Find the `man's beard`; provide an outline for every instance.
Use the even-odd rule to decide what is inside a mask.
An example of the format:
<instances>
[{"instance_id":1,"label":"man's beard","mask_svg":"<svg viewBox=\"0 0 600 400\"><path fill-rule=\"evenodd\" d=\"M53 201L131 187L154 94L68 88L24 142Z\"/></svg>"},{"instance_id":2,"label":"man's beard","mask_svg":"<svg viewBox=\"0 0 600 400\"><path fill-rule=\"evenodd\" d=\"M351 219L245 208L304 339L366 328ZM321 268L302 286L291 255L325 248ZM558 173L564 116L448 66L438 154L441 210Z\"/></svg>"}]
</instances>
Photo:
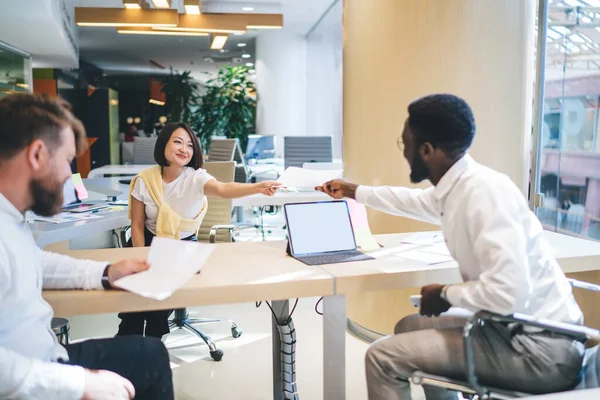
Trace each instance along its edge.
<instances>
[{"instance_id":1,"label":"man's beard","mask_svg":"<svg viewBox=\"0 0 600 400\"><path fill-rule=\"evenodd\" d=\"M54 184L53 187L49 187L45 182L48 180L38 179L33 179L30 183L30 191L33 198L33 204L31 207L31 211L38 215L49 217L55 215L61 211L63 203L63 186L59 184Z\"/></svg>"},{"instance_id":2,"label":"man's beard","mask_svg":"<svg viewBox=\"0 0 600 400\"><path fill-rule=\"evenodd\" d=\"M418 153L415 153L410 164L411 171L410 175L410 179L412 183L416 184L421 182L429 178L430 174L430 170L426 164L419 155Z\"/></svg>"}]
</instances>

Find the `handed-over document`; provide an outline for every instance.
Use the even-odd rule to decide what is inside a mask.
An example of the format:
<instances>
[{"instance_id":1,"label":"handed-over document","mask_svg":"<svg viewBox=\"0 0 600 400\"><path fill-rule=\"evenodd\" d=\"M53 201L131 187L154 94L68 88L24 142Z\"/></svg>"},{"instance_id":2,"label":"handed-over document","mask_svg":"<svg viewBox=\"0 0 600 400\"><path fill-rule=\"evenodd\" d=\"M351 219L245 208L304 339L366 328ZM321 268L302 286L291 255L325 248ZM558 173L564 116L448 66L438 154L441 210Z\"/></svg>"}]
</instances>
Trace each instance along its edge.
<instances>
[{"instance_id":1,"label":"handed-over document","mask_svg":"<svg viewBox=\"0 0 600 400\"><path fill-rule=\"evenodd\" d=\"M177 240L155 237L152 242L148 256L150 267L147 271L142 272L122 278L114 282L114 286L130 291L144 297L160 300L166 299L182 286L201 269L215 248L215 245L211 244Z\"/></svg>"},{"instance_id":2,"label":"handed-over document","mask_svg":"<svg viewBox=\"0 0 600 400\"><path fill-rule=\"evenodd\" d=\"M281 175L278 179L278 182L287 187L292 188L304 188L308 187L313 188L321 185L327 181L341 177L343 170L313 170L295 167L288 167Z\"/></svg>"}]
</instances>

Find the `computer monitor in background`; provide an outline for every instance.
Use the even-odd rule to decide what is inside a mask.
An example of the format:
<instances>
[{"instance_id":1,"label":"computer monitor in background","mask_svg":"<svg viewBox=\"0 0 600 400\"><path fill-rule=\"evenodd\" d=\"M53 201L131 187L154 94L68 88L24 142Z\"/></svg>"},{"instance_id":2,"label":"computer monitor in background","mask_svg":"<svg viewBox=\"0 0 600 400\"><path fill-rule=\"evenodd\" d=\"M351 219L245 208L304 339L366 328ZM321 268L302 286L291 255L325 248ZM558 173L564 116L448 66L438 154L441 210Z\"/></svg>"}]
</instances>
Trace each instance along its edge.
<instances>
[{"instance_id":1,"label":"computer monitor in background","mask_svg":"<svg viewBox=\"0 0 600 400\"><path fill-rule=\"evenodd\" d=\"M262 159L273 158L274 157L275 149L274 136L249 135L247 145L246 152L245 156L246 160L254 159L258 160Z\"/></svg>"}]
</instances>

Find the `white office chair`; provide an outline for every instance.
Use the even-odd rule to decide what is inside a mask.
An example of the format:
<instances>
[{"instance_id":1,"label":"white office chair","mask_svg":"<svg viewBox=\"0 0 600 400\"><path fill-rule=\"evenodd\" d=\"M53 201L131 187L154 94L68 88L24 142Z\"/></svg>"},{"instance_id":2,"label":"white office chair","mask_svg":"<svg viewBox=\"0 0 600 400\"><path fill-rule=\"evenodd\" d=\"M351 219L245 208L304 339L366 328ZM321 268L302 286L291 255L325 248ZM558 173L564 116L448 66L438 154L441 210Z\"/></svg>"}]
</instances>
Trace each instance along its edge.
<instances>
[{"instance_id":1,"label":"white office chair","mask_svg":"<svg viewBox=\"0 0 600 400\"><path fill-rule=\"evenodd\" d=\"M284 136L284 166L286 169L291 166L301 168L304 163L317 162L332 162L332 136Z\"/></svg>"},{"instance_id":2,"label":"white office chair","mask_svg":"<svg viewBox=\"0 0 600 400\"><path fill-rule=\"evenodd\" d=\"M540 328L555 333L571 337L576 340L584 341L589 340L600 341L600 331L591 328L546 320L537 320L530 316L522 314L516 314L504 316L484 311L480 311L473 316L464 327L463 336L465 346L466 372L467 381L462 381L425 373L421 371L414 372L410 379L413 384L435 386L463 393L463 397L471 399L489 400L493 399L504 400L534 395L515 391L508 388L496 388L483 385L479 382L475 372L476 368L474 356L474 349L472 341L472 331L478 326L483 324L487 321L493 321L507 323L513 323ZM582 368L582 380L573 391L600 387L600 356L599 345L585 350ZM591 291L600 292L600 286L588 283L570 279L572 287ZM573 393L573 398L577 398L577 394Z\"/></svg>"},{"instance_id":3,"label":"white office chair","mask_svg":"<svg viewBox=\"0 0 600 400\"><path fill-rule=\"evenodd\" d=\"M236 164L234 178L234 182L247 183L248 179L248 173L238 140L236 139L219 139L215 140L213 136L213 139L210 150L208 154L208 161L214 162L215 161L235 161Z\"/></svg>"},{"instance_id":4,"label":"white office chair","mask_svg":"<svg viewBox=\"0 0 600 400\"><path fill-rule=\"evenodd\" d=\"M212 198L208 198L208 209L201 226L198 235L198 241L214 243L232 242L234 237L237 233L231 222L232 200L228 199ZM242 335L242 331L235 322L227 318L220 317L214 318L190 318L186 308L174 310L174 318L169 321L169 328L176 327L180 329L185 329L203 339L209 348L210 356L216 361L220 361L223 356L223 351L217 348L213 340L207 335L192 325L199 324L226 322L230 325L232 338L237 338ZM227 162L206 162L203 167L211 175L221 182L233 182L235 164L232 160Z\"/></svg>"},{"instance_id":5,"label":"white office chair","mask_svg":"<svg viewBox=\"0 0 600 400\"><path fill-rule=\"evenodd\" d=\"M146 137L138 137L134 137L133 156L133 164L155 164L154 155L154 150L157 138L155 137L148 138Z\"/></svg>"}]
</instances>

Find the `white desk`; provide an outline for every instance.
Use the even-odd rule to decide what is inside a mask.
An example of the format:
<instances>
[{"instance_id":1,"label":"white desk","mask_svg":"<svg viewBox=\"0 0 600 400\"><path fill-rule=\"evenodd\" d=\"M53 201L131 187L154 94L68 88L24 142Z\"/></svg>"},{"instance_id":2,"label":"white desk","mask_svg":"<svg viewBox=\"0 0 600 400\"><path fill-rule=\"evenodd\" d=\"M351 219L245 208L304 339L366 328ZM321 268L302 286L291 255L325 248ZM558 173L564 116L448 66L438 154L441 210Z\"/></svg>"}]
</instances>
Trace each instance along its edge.
<instances>
[{"instance_id":1,"label":"white desk","mask_svg":"<svg viewBox=\"0 0 600 400\"><path fill-rule=\"evenodd\" d=\"M266 196L261 194L253 195L244 198L234 199L233 204L234 207L243 206L241 207L281 206L288 203L303 203L320 201L333 200L329 196L321 192L315 191L313 192L278 192L273 196Z\"/></svg>"},{"instance_id":2,"label":"white desk","mask_svg":"<svg viewBox=\"0 0 600 400\"><path fill-rule=\"evenodd\" d=\"M144 298L124 291L82 290L45 290L43 295L53 308L56 315L65 316L85 314L162 309L175 309L189 306L270 300L279 321L273 320L273 399L282 400L282 382L280 372L280 341L278 322L282 323L289 318L289 298L323 296L324 328L323 334L324 380L325 400L341 400L345 398L345 385L340 391L338 382L344 382L345 370L344 346L345 324L345 300L343 296L334 296L333 278L319 267L309 267L285 255L285 242L253 242L249 243L216 244L216 248L199 275L194 276L184 287L162 302ZM66 253L75 257L115 262L124 258L136 257L147 258L148 248L134 248L73 251Z\"/></svg>"},{"instance_id":3,"label":"white desk","mask_svg":"<svg viewBox=\"0 0 600 400\"><path fill-rule=\"evenodd\" d=\"M113 190L121 192L121 194L117 196L117 200L128 200L129 192L129 185L120 183L119 180L127 180L132 177L98 177L96 178L88 178L83 180L84 184L87 188L88 185L93 186L100 188ZM88 189L90 200L94 200L99 199L103 200L107 197L103 194L97 194L93 192L93 190Z\"/></svg>"},{"instance_id":4,"label":"white desk","mask_svg":"<svg viewBox=\"0 0 600 400\"><path fill-rule=\"evenodd\" d=\"M50 244L61 242L84 237L129 226L130 222L127 209L119 211L115 211L99 212L94 214L102 218L56 224L45 222L34 222L30 224L31 229L38 247L43 248Z\"/></svg>"},{"instance_id":5,"label":"white desk","mask_svg":"<svg viewBox=\"0 0 600 400\"><path fill-rule=\"evenodd\" d=\"M251 242L227 244L219 244L200 274L192 278L184 287L162 302L153 301L123 291L62 291L54 290L44 291L43 295L58 315L90 314L123 311L137 311L179 308L198 305L230 303L272 299L277 313L281 312L284 319L288 316L288 301L283 299L312 296L324 296L323 342L324 378L324 400L345 399L345 359L346 293L416 287L433 282L442 283L456 283L462 281L455 261L431 266L397 258L392 254L402 246L401 241L408 234L378 235L376 239L386 247L378 251L380 255L374 260L314 267L307 266L285 255L283 242ZM555 251L556 256L564 272L577 272L597 269L600 264L600 243L588 241L547 232L547 237ZM126 257L145 257L149 248L131 248L68 252L72 256L113 262ZM278 360L279 350L278 335L273 335L274 360ZM274 399L281 399L278 389L278 375L274 375ZM274 334L278 324L274 321Z\"/></svg>"},{"instance_id":6,"label":"white desk","mask_svg":"<svg viewBox=\"0 0 600 400\"><path fill-rule=\"evenodd\" d=\"M314 191L312 192L279 192L272 196L268 196L260 194L253 195L243 198L233 199L233 207L239 207L281 206L287 203L299 203L321 201L331 200L331 198L323 193ZM121 191L121 195L117 196L119 200L127 200L129 193L129 185L120 183L120 180L129 179L125 177L109 177L107 178L89 178L84 180L85 185L89 184L107 189ZM102 195L103 200L106 196Z\"/></svg>"},{"instance_id":7,"label":"white desk","mask_svg":"<svg viewBox=\"0 0 600 400\"><path fill-rule=\"evenodd\" d=\"M102 218L57 224L37 221L30 224L35 239L38 246L42 248L50 244L81 238L125 227L130 225L127 208L123 210L117 211L100 211L94 215ZM97 178L95 179L84 179L85 184L91 183L96 186L114 190L121 191L121 194L116 198L119 200L128 200L129 186L121 184L117 181L124 178ZM97 194L89 189L89 200L102 200L106 199L106 195L102 194Z\"/></svg>"},{"instance_id":8,"label":"white desk","mask_svg":"<svg viewBox=\"0 0 600 400\"><path fill-rule=\"evenodd\" d=\"M136 164L132 165L108 165L97 168L90 171L87 178L95 178L102 177L106 174L136 175L143 170L155 166L148 164Z\"/></svg>"}]
</instances>

